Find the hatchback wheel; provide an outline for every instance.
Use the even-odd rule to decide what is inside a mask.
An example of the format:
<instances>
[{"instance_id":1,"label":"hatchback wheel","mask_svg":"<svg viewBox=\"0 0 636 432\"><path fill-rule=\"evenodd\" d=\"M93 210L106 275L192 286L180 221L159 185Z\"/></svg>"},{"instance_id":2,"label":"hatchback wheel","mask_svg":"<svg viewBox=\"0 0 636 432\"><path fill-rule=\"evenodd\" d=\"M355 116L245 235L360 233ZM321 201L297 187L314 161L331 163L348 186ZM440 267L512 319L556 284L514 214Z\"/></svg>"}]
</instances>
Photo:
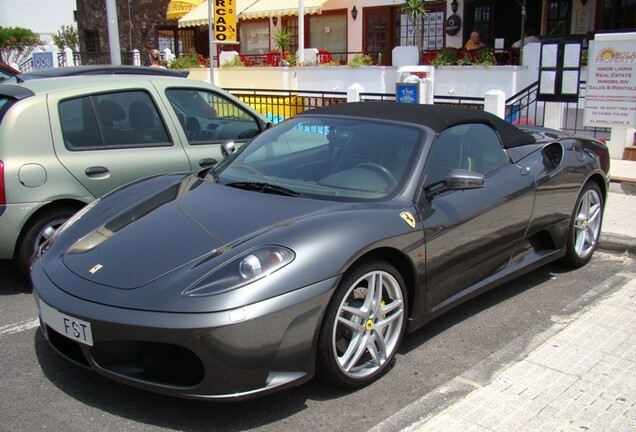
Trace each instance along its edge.
<instances>
[{"instance_id":1,"label":"hatchback wheel","mask_svg":"<svg viewBox=\"0 0 636 432\"><path fill-rule=\"evenodd\" d=\"M320 378L337 385L352 388L366 385L376 380L390 369L405 332L407 307L404 282L398 271L385 261L373 259L361 263L345 274L327 310L319 340L317 367L317 373Z\"/></svg>"},{"instance_id":2,"label":"hatchback wheel","mask_svg":"<svg viewBox=\"0 0 636 432\"><path fill-rule=\"evenodd\" d=\"M74 214L76 210L69 208L54 208L46 211L36 216L25 229L19 241L16 253L16 263L19 269L23 274L28 275L28 271L33 253L48 239L56 232L56 230Z\"/></svg>"}]
</instances>

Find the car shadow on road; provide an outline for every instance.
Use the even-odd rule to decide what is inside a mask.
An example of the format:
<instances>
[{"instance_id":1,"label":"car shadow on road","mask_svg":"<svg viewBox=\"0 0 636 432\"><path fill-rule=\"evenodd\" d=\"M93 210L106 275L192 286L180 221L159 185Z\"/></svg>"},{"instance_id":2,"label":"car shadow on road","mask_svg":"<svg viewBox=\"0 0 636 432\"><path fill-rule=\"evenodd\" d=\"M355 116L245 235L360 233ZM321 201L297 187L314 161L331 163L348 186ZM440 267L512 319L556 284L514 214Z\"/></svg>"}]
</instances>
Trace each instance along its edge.
<instances>
[{"instance_id":1,"label":"car shadow on road","mask_svg":"<svg viewBox=\"0 0 636 432\"><path fill-rule=\"evenodd\" d=\"M20 273L12 260L0 260L0 296L22 294L32 292L31 284L28 278Z\"/></svg>"},{"instance_id":2,"label":"car shadow on road","mask_svg":"<svg viewBox=\"0 0 636 432\"><path fill-rule=\"evenodd\" d=\"M43 373L50 382L70 397L80 402L119 417L123 417L132 421L164 428L187 431L237 431L261 427L284 420L308 408L307 400L327 400L337 398L350 393L344 390L332 388L316 380L294 388L255 399L229 403L181 399L162 395L134 388L108 379L94 372L71 363L59 355L51 348L41 332L37 331L34 340L36 357Z\"/></svg>"}]
</instances>

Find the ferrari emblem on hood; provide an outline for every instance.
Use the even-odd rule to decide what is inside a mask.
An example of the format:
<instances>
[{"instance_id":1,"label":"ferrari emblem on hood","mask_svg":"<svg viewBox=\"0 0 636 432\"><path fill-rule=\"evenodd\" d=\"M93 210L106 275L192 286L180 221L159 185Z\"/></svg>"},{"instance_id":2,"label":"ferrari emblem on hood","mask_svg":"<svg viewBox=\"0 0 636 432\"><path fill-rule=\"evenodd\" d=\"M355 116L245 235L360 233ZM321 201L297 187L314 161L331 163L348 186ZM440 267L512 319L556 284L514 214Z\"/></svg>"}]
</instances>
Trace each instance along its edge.
<instances>
[{"instance_id":1,"label":"ferrari emblem on hood","mask_svg":"<svg viewBox=\"0 0 636 432\"><path fill-rule=\"evenodd\" d=\"M97 264L88 271L92 274L94 274L102 268L104 266L101 264Z\"/></svg>"},{"instance_id":2,"label":"ferrari emblem on hood","mask_svg":"<svg viewBox=\"0 0 636 432\"><path fill-rule=\"evenodd\" d=\"M405 212L400 213L400 217L412 228L415 228L415 219L413 215L409 212L407 211L403 211Z\"/></svg>"}]
</instances>

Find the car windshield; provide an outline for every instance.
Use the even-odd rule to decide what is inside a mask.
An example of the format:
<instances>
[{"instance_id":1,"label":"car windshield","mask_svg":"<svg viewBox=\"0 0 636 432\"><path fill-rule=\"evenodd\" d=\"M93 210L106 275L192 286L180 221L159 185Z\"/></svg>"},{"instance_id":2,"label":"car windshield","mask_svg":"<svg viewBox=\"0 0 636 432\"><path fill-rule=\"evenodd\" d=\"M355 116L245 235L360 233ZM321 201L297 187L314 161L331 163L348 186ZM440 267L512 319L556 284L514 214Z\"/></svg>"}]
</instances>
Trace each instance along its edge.
<instances>
[{"instance_id":1,"label":"car windshield","mask_svg":"<svg viewBox=\"0 0 636 432\"><path fill-rule=\"evenodd\" d=\"M267 193L275 193L333 200L380 200L395 195L406 181L424 139L425 131L416 127L374 120L327 117L312 117L304 114L280 124L255 138L252 142L224 161L216 169L217 178L222 184Z\"/></svg>"}]
</instances>

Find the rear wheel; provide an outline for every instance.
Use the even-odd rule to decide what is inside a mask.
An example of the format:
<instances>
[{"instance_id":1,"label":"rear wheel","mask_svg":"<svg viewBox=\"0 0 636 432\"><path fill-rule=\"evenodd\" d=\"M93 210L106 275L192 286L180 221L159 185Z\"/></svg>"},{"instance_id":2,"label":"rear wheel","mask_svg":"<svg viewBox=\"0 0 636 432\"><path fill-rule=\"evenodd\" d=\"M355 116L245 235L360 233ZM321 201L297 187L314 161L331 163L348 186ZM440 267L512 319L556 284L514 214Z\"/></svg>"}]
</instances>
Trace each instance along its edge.
<instances>
[{"instance_id":1,"label":"rear wheel","mask_svg":"<svg viewBox=\"0 0 636 432\"><path fill-rule=\"evenodd\" d=\"M41 245L56 232L59 227L71 217L77 210L67 207L60 207L47 210L36 216L25 229L19 241L16 253L16 263L19 269L23 274L28 275L28 271L32 255L37 249Z\"/></svg>"},{"instance_id":2,"label":"rear wheel","mask_svg":"<svg viewBox=\"0 0 636 432\"><path fill-rule=\"evenodd\" d=\"M572 267L580 267L589 262L594 252L598 245L601 229L604 205L601 191L596 183L590 182L585 185L576 202L569 228L566 249L566 255L564 259L565 264Z\"/></svg>"},{"instance_id":3,"label":"rear wheel","mask_svg":"<svg viewBox=\"0 0 636 432\"><path fill-rule=\"evenodd\" d=\"M317 364L317 373L320 378L336 385L352 388L363 386L375 381L390 369L405 332L407 307L404 282L398 271L384 260L371 259L360 263L345 274L327 310L319 340Z\"/></svg>"}]
</instances>

